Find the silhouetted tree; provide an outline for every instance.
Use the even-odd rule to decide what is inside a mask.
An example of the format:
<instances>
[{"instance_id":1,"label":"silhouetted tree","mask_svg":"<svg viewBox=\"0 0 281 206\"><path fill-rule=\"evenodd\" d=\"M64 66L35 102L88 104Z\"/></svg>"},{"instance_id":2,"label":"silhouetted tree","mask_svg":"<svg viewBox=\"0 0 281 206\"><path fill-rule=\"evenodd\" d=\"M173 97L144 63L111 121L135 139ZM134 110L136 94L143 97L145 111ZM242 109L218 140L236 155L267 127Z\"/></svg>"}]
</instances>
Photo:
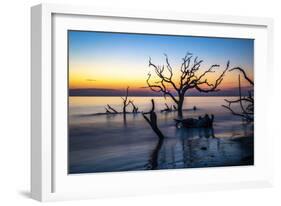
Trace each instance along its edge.
<instances>
[{"instance_id":1,"label":"silhouetted tree","mask_svg":"<svg viewBox=\"0 0 281 206\"><path fill-rule=\"evenodd\" d=\"M146 81L149 88L153 91L163 93L164 97L168 96L174 101L177 106L178 116L182 118L182 112L185 95L187 91L191 89L195 89L200 92L204 92L206 93L219 91L218 87L222 81L225 73L229 67L229 61L227 62L226 67L213 83L210 83L206 77L206 75L210 73L215 72L214 69L220 66L216 64L212 65L206 70L200 74L199 71L203 60L198 60L198 57L193 58L193 56L191 53L187 53L185 57L181 60L183 61L180 68L180 73L179 80L176 81L173 79L174 73L173 69L169 62L168 56L164 53L165 57L166 65L158 66L153 63L152 62L150 57L149 62L149 66L154 68L155 73L159 80L153 83L150 82L151 74L152 73L148 73L148 77Z\"/></svg>"}]
</instances>

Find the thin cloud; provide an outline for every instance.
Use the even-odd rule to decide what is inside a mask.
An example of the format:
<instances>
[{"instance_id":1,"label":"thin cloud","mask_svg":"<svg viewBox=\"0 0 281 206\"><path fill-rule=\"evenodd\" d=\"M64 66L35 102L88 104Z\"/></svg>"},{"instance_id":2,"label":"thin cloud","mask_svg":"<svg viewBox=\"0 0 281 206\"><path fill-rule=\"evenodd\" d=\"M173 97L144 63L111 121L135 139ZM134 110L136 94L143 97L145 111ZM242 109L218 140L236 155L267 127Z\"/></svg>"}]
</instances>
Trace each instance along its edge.
<instances>
[{"instance_id":1,"label":"thin cloud","mask_svg":"<svg viewBox=\"0 0 281 206\"><path fill-rule=\"evenodd\" d=\"M92 79L86 79L86 81L88 81L93 82L98 80Z\"/></svg>"}]
</instances>

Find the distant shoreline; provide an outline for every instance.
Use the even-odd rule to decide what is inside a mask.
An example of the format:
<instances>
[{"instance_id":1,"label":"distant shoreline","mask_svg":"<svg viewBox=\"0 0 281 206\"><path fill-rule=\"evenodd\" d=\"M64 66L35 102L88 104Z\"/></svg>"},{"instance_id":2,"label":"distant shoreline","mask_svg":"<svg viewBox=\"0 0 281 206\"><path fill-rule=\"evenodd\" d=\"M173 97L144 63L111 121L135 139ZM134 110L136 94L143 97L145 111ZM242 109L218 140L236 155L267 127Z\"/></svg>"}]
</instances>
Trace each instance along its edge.
<instances>
[{"instance_id":1,"label":"distant shoreline","mask_svg":"<svg viewBox=\"0 0 281 206\"><path fill-rule=\"evenodd\" d=\"M68 92L68 96L120 96L118 97L126 95L125 94L125 89L124 91L111 89L105 89L89 88L87 89L69 89ZM193 90L186 92L186 96L233 96L239 96L239 90L236 88L231 88L233 89L222 90L210 93L204 93L197 91ZM129 92L129 96L150 97L159 96L163 96L163 94L161 93L156 92L152 91L142 91L130 90ZM249 89L247 88L242 88L242 96L247 96L248 94ZM176 97L178 96L176 92L172 91L172 95Z\"/></svg>"}]
</instances>

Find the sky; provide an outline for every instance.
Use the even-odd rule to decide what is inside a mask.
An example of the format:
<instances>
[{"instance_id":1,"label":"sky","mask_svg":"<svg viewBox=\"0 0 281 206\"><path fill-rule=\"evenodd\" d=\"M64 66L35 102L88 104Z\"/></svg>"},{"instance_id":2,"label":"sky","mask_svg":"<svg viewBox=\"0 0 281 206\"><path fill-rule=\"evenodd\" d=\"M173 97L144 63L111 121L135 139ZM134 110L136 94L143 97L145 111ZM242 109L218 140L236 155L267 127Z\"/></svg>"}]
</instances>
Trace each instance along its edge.
<instances>
[{"instance_id":1,"label":"sky","mask_svg":"<svg viewBox=\"0 0 281 206\"><path fill-rule=\"evenodd\" d=\"M148 65L150 57L153 63L157 65L165 65L165 58L164 54L167 54L171 65L175 74L173 79L177 84L182 59L188 51L196 57L203 60L199 74L207 69L213 64L218 64L221 66L208 76L208 80L212 83L221 73L225 67L228 60L230 61L230 67L234 67L238 66L244 69L250 78L253 78L254 44L254 40L250 39L218 38L187 36L157 35L149 34L135 34L86 31L68 31L68 53L69 83L70 95L96 95L100 96L113 95L118 95L129 85L132 95L136 95L145 96L154 94L149 89L145 88L146 84L147 75L150 71L152 75L151 82L159 81L154 73L152 68ZM227 72L220 87L221 91L216 95L230 95L237 90L238 82L238 72ZM242 86L247 87L246 81L242 81ZM194 93L197 91L190 91Z\"/></svg>"}]
</instances>

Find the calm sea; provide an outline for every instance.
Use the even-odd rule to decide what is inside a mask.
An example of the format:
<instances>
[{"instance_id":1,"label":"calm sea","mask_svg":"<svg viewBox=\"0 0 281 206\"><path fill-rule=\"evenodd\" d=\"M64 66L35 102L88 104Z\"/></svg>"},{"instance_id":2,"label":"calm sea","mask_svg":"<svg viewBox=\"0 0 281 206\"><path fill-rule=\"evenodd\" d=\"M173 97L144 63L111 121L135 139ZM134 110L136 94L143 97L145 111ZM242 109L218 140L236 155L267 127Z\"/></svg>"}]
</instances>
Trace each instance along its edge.
<instances>
[{"instance_id":1,"label":"calm sea","mask_svg":"<svg viewBox=\"0 0 281 206\"><path fill-rule=\"evenodd\" d=\"M169 106L174 105L170 98L165 99L162 97L129 97L139 109L139 111L149 111L151 107L151 99L155 99L159 127L166 137L162 143L145 121L141 114L127 114L125 120L122 114L112 115L94 115L97 113L104 113L107 103L118 111L122 112L122 99L119 97L69 97L69 173L82 173L103 172L126 171L157 169L169 169L203 167L226 166L253 165L253 124L244 122L238 117L232 115L224 108L220 105L225 104L224 99L236 99L236 97L185 97L183 117L192 117L196 118L200 115L211 114L215 115L214 125L213 129L196 129L176 128L174 120L177 116L177 112L161 113L160 110L164 108L166 102ZM129 105L128 112L133 109ZM192 109L196 105L197 111Z\"/></svg>"}]
</instances>

